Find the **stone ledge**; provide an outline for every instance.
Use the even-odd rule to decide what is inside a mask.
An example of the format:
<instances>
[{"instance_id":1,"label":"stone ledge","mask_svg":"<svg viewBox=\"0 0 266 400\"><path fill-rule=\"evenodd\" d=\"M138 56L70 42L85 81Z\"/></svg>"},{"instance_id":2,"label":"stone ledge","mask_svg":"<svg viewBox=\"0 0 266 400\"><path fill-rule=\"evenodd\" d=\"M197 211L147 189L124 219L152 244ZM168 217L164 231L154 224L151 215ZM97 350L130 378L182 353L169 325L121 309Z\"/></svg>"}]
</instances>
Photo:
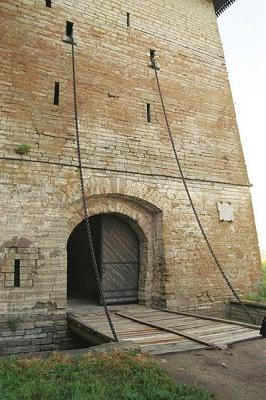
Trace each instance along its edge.
<instances>
[{"instance_id":1,"label":"stone ledge","mask_svg":"<svg viewBox=\"0 0 266 400\"><path fill-rule=\"evenodd\" d=\"M266 316L266 304L260 303L261 302L247 301L246 300L242 302L245 305L256 322L256 324L260 326L264 317ZM238 302L234 300L231 300L229 304L230 308L230 318L239 321L247 322L250 323L250 320Z\"/></svg>"},{"instance_id":2,"label":"stone ledge","mask_svg":"<svg viewBox=\"0 0 266 400\"><path fill-rule=\"evenodd\" d=\"M241 302L243 303L243 304L249 307L252 307L266 310L266 303L251 301L246 300ZM239 305L238 301L236 300L230 300L231 305L232 304Z\"/></svg>"}]
</instances>

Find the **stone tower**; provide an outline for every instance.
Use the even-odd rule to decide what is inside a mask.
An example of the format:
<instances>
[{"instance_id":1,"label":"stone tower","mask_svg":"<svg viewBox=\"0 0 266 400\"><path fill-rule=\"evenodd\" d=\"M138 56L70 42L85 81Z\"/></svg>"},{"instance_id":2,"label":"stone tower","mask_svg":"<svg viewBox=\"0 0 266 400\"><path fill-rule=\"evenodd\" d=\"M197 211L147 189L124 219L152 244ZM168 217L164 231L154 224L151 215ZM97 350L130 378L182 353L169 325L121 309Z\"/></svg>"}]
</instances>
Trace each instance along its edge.
<instances>
[{"instance_id":1,"label":"stone tower","mask_svg":"<svg viewBox=\"0 0 266 400\"><path fill-rule=\"evenodd\" d=\"M1 0L1 141L0 156L1 179L0 284L1 346L8 352L49 349L62 346L68 340L66 323L67 287L73 296L84 295L98 301L84 240L82 205L78 171L73 105L72 62L68 33L73 27L75 44L79 125L86 192L97 254L102 274L110 291L119 279L111 279L117 272L124 282L135 279L135 287L129 287L126 295L122 284L116 296L110 296L110 302L137 301L146 304L190 310L219 309L231 295L212 261L197 225L183 187L170 144L161 108L154 73L148 65L152 49L160 66L159 75L170 124L190 191L203 224L218 257L240 295L256 290L260 280L260 262L248 180L213 5L210 0L108 0L100 1L35 0L5 1ZM127 238L124 246L119 244L119 238ZM11 329L12 322L17 321L17 330Z\"/></svg>"}]
</instances>

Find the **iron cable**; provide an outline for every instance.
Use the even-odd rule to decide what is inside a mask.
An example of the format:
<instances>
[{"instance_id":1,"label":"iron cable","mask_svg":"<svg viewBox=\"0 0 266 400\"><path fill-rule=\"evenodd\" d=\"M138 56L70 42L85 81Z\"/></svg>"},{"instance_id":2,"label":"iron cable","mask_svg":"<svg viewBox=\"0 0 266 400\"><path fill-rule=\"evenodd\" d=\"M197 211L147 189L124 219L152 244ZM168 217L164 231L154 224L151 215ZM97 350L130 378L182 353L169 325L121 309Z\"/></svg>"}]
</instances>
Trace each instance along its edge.
<instances>
[{"instance_id":1,"label":"iron cable","mask_svg":"<svg viewBox=\"0 0 266 400\"><path fill-rule=\"evenodd\" d=\"M244 303L241 300L238 294L234 288L228 277L224 271L214 251L203 226L201 222L200 218L196 209L188 187L178 155L174 141L168 118L161 89L160 83L158 75L158 68L154 62L152 66L155 72L156 80L160 99L164 117L168 133L171 143L176 162L177 163L181 178L183 184L192 209L198 225L202 235L205 241L209 251L213 259L223 278L234 296L246 314L255 325L256 321L251 314Z\"/></svg>"},{"instance_id":2,"label":"iron cable","mask_svg":"<svg viewBox=\"0 0 266 400\"><path fill-rule=\"evenodd\" d=\"M80 185L82 197L83 209L86 232L88 243L89 257L90 255L94 275L96 280L97 287L100 295L100 299L105 311L106 317L112 333L114 341L118 342L118 338L111 318L109 310L107 306L103 288L95 254L90 224L89 219L88 204L85 193L84 178L83 174L82 161L80 142L80 138L78 120L77 92L76 85L75 57L74 42L73 33L70 38L71 39L72 57L72 65L73 87L74 111L75 119L76 141L77 145L78 167L79 171Z\"/></svg>"}]
</instances>

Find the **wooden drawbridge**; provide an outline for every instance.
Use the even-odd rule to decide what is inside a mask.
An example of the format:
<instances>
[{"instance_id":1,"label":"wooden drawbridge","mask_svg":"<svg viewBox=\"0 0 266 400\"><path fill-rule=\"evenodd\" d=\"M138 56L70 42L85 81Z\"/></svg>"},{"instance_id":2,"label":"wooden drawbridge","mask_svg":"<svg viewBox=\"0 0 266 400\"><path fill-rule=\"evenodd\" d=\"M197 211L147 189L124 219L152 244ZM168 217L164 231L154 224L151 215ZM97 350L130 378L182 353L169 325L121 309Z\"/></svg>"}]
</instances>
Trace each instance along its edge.
<instances>
[{"instance_id":1,"label":"wooden drawbridge","mask_svg":"<svg viewBox=\"0 0 266 400\"><path fill-rule=\"evenodd\" d=\"M181 352L193 350L212 348L224 349L229 345L242 341L260 338L259 327L234 321L201 316L192 314L174 312L162 310L135 305L129 306L121 306L111 307L111 315L119 340L135 342L144 351L154 354L159 354ZM102 307L70 306L68 310L68 320L70 330L87 341L92 344L99 344L113 341L112 336Z\"/></svg>"}]
</instances>

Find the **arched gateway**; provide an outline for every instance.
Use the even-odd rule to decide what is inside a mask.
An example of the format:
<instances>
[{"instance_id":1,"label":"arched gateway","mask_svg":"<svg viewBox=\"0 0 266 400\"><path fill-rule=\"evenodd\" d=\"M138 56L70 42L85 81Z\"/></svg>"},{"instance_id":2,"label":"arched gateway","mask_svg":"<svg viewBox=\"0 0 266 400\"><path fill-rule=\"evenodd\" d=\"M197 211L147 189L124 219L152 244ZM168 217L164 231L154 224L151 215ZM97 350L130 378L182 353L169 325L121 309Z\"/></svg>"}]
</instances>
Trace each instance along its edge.
<instances>
[{"instance_id":1,"label":"arched gateway","mask_svg":"<svg viewBox=\"0 0 266 400\"><path fill-rule=\"evenodd\" d=\"M101 214L90 217L90 223L97 263L99 268L103 287L107 303L110 304L138 302L139 260L139 239L136 233L124 218L115 214ZM100 303L99 295L91 264L87 241L85 226L85 222L83 221L72 231L67 244L68 267L67 285L69 298L84 298L93 303Z\"/></svg>"}]
</instances>

